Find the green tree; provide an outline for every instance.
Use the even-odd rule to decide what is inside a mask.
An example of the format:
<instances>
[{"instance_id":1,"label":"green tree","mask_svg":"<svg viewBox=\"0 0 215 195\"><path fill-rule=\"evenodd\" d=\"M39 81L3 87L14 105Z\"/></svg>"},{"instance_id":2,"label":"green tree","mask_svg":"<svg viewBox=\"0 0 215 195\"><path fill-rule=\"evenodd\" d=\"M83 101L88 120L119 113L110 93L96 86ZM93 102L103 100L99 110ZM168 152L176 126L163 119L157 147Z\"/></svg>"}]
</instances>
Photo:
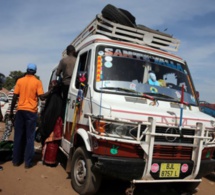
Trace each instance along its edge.
<instances>
[{"instance_id":1,"label":"green tree","mask_svg":"<svg viewBox=\"0 0 215 195\"><path fill-rule=\"evenodd\" d=\"M1 73L0 74L0 90L2 90L2 87L5 81L5 75Z\"/></svg>"},{"instance_id":2,"label":"green tree","mask_svg":"<svg viewBox=\"0 0 215 195\"><path fill-rule=\"evenodd\" d=\"M24 76L25 74L25 72L19 71L11 71L8 77L6 77L6 80L3 86L5 88L8 90L10 90L14 87L17 80L18 79ZM39 79L39 78L36 74L35 76Z\"/></svg>"},{"instance_id":3,"label":"green tree","mask_svg":"<svg viewBox=\"0 0 215 195\"><path fill-rule=\"evenodd\" d=\"M16 80L24 75L26 73L19 71L11 71L8 77L6 77L6 80L4 84L4 88L8 89L6 90L11 90L14 86L16 82Z\"/></svg>"}]
</instances>

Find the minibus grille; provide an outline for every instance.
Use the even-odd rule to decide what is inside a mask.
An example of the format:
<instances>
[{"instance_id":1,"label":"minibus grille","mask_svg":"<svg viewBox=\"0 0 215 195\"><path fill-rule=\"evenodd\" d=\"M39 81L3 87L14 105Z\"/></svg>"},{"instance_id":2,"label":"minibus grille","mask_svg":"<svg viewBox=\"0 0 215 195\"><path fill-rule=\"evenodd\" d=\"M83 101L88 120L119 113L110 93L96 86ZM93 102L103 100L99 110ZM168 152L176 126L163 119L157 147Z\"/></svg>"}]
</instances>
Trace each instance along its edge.
<instances>
[{"instance_id":1,"label":"minibus grille","mask_svg":"<svg viewBox=\"0 0 215 195\"><path fill-rule=\"evenodd\" d=\"M154 159L164 159L181 160L190 160L192 155L192 147L180 146L170 146L158 145L154 145L153 158Z\"/></svg>"},{"instance_id":2,"label":"minibus grille","mask_svg":"<svg viewBox=\"0 0 215 195\"><path fill-rule=\"evenodd\" d=\"M193 137L189 138L186 138L182 136L184 135L193 136L195 132L194 130L190 129L182 129L180 133L180 131L179 128L159 127L158 125L156 128L156 133L163 134L171 134L182 135L179 137L173 137L162 135L156 135L155 138L155 142L165 142L172 143L189 144L193 144L194 139Z\"/></svg>"}]
</instances>

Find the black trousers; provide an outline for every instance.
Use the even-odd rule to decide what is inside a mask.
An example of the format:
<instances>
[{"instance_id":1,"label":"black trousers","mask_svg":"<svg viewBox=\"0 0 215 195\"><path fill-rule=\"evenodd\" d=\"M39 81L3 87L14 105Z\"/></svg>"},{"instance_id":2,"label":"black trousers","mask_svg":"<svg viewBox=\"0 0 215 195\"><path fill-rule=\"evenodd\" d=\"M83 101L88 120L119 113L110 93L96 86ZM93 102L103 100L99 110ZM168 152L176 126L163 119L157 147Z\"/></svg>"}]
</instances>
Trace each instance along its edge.
<instances>
[{"instance_id":1,"label":"black trousers","mask_svg":"<svg viewBox=\"0 0 215 195\"><path fill-rule=\"evenodd\" d=\"M63 115L62 113L63 119L64 121L66 108L67 102L68 93L69 89L69 85L62 85L62 92L63 106L63 110L62 108L63 112Z\"/></svg>"}]
</instances>

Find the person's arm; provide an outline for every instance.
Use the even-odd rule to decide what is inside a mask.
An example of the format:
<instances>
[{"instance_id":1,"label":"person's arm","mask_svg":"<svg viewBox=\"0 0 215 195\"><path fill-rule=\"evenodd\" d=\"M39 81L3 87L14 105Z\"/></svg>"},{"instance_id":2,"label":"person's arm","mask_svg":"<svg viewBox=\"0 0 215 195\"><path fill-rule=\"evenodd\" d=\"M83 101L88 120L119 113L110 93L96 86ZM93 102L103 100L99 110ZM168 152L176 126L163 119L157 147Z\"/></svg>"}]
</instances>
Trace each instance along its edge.
<instances>
[{"instance_id":1,"label":"person's arm","mask_svg":"<svg viewBox=\"0 0 215 195\"><path fill-rule=\"evenodd\" d=\"M47 97L48 99L48 97L51 93L53 88L51 86L49 89L46 93L44 93L43 88L42 82L39 80L38 79L38 83L37 87L38 85L37 90L37 97L42 101L46 99Z\"/></svg>"},{"instance_id":2,"label":"person's arm","mask_svg":"<svg viewBox=\"0 0 215 195\"><path fill-rule=\"evenodd\" d=\"M61 71L59 70L61 69L57 69L56 74L56 76L60 76Z\"/></svg>"},{"instance_id":3,"label":"person's arm","mask_svg":"<svg viewBox=\"0 0 215 195\"><path fill-rule=\"evenodd\" d=\"M13 111L14 109L19 96L18 94L14 94L13 97L11 104L10 113L10 117L12 120L14 113L13 115Z\"/></svg>"},{"instance_id":4,"label":"person's arm","mask_svg":"<svg viewBox=\"0 0 215 195\"><path fill-rule=\"evenodd\" d=\"M49 91L48 91L45 93L38 96L41 101L43 101L48 98L48 97L52 92L52 88L50 88Z\"/></svg>"}]
</instances>

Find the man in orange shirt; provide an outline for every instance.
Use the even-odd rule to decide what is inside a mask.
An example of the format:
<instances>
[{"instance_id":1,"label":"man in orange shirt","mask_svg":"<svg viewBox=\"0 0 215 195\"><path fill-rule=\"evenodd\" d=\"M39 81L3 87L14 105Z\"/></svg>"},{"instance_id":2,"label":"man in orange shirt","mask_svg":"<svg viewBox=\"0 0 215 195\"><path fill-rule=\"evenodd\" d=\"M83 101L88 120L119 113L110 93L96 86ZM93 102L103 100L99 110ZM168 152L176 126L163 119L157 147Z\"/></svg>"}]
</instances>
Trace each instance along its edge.
<instances>
[{"instance_id":1,"label":"man in orange shirt","mask_svg":"<svg viewBox=\"0 0 215 195\"><path fill-rule=\"evenodd\" d=\"M37 70L36 64L29 63L27 67L27 72L25 76L17 80L14 90L14 93L11 105L10 118L14 117L13 116L13 112L15 105L18 99L17 110L14 125L15 132L14 133L14 137L13 160L13 166L17 166L21 165L24 160L25 164L25 168L30 168L33 166L34 148L34 143L36 124L37 118L38 98L44 100L49 90L45 95L43 89L42 82L34 76Z\"/></svg>"}]
</instances>

